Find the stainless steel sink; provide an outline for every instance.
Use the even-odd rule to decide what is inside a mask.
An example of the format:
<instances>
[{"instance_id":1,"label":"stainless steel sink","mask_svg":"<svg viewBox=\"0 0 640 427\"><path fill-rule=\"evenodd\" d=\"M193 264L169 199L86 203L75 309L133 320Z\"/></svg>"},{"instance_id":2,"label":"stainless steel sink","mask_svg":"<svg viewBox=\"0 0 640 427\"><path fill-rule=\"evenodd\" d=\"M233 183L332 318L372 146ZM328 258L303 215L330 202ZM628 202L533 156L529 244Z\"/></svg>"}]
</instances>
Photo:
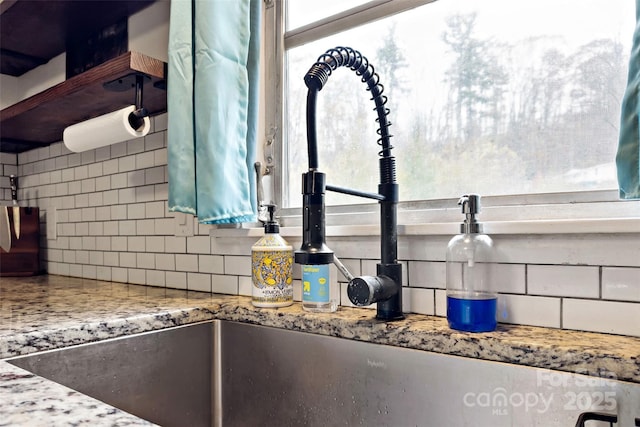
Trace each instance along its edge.
<instances>
[{"instance_id":1,"label":"stainless steel sink","mask_svg":"<svg viewBox=\"0 0 640 427\"><path fill-rule=\"evenodd\" d=\"M612 380L438 354L233 322L215 321L147 333L15 358L9 362L163 426L416 426L573 426L580 413L593 410L619 414L619 425L633 425L633 419L640 416L640 385Z\"/></svg>"}]
</instances>

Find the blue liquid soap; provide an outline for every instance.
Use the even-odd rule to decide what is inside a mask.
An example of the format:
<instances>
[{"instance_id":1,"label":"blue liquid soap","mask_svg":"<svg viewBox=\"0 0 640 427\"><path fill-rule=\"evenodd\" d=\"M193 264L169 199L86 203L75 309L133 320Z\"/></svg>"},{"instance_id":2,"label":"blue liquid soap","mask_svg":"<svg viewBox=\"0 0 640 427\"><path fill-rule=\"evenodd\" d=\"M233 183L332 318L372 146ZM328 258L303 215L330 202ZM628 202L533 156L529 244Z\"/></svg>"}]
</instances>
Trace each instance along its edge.
<instances>
[{"instance_id":1,"label":"blue liquid soap","mask_svg":"<svg viewBox=\"0 0 640 427\"><path fill-rule=\"evenodd\" d=\"M487 332L495 330L497 325L496 318L497 298L475 299L464 299L447 296L447 317L449 326L453 329L471 332Z\"/></svg>"}]
</instances>

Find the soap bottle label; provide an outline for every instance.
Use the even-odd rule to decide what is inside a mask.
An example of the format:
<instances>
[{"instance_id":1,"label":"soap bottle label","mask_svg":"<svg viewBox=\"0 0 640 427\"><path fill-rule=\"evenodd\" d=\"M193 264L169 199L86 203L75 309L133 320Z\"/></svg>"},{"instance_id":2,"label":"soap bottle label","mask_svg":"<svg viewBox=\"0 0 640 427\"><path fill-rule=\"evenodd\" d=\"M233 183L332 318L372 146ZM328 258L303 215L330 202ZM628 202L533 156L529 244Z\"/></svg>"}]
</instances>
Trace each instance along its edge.
<instances>
[{"instance_id":1,"label":"soap bottle label","mask_svg":"<svg viewBox=\"0 0 640 427\"><path fill-rule=\"evenodd\" d=\"M262 306L272 306L287 305L293 303L292 270L293 261L291 252L287 250L257 250L252 252L252 272L253 286L252 299L253 303Z\"/></svg>"},{"instance_id":2,"label":"soap bottle label","mask_svg":"<svg viewBox=\"0 0 640 427\"><path fill-rule=\"evenodd\" d=\"M330 285L329 276L330 272L328 263L325 265L302 265L303 300L308 302L321 303L328 303L330 299Z\"/></svg>"}]
</instances>

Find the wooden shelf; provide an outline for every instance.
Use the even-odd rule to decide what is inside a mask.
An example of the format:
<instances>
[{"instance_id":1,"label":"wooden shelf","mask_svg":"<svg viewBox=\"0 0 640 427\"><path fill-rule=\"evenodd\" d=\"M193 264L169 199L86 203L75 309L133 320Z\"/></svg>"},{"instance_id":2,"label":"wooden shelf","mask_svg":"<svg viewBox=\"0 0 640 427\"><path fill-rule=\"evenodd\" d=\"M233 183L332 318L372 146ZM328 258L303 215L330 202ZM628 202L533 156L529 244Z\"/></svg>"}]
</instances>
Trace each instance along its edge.
<instances>
[{"instance_id":1,"label":"wooden shelf","mask_svg":"<svg viewBox=\"0 0 640 427\"><path fill-rule=\"evenodd\" d=\"M61 141L64 129L68 126L124 107L135 103L135 89L118 92L104 89L104 84L126 76L132 73L143 73L151 79L145 79L143 105L152 116L166 111L166 103L165 77L166 63L136 52L128 52L69 79L42 92L0 111L0 152L18 153Z\"/></svg>"}]
</instances>

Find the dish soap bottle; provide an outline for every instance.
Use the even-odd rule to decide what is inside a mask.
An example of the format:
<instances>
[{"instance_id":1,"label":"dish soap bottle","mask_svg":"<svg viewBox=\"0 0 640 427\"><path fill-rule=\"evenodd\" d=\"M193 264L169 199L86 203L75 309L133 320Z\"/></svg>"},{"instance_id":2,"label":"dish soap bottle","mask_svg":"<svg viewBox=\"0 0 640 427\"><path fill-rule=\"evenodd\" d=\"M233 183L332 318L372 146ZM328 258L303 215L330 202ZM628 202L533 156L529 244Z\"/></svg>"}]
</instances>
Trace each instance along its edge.
<instances>
[{"instance_id":1,"label":"dish soap bottle","mask_svg":"<svg viewBox=\"0 0 640 427\"><path fill-rule=\"evenodd\" d=\"M465 216L465 220L461 225L461 233L451 239L447 247L446 260L447 318L451 329L474 332L488 332L496 329L497 294L492 288L491 276L493 249L493 243L490 237L482 232L482 224L477 222L476 217L480 210L480 196L475 194L461 196L458 204L462 206L462 212Z\"/></svg>"},{"instance_id":2,"label":"dish soap bottle","mask_svg":"<svg viewBox=\"0 0 640 427\"><path fill-rule=\"evenodd\" d=\"M338 306L336 285L331 280L330 264L323 265L302 265L302 306L305 311L316 312L335 312Z\"/></svg>"},{"instance_id":3,"label":"dish soap bottle","mask_svg":"<svg viewBox=\"0 0 640 427\"><path fill-rule=\"evenodd\" d=\"M293 257L292 247L279 234L279 224L274 219L276 205L267 205L269 219L264 224L265 235L252 246L252 304L257 307L264 307L268 308L290 306L293 302L293 279L292 275Z\"/></svg>"}]
</instances>

